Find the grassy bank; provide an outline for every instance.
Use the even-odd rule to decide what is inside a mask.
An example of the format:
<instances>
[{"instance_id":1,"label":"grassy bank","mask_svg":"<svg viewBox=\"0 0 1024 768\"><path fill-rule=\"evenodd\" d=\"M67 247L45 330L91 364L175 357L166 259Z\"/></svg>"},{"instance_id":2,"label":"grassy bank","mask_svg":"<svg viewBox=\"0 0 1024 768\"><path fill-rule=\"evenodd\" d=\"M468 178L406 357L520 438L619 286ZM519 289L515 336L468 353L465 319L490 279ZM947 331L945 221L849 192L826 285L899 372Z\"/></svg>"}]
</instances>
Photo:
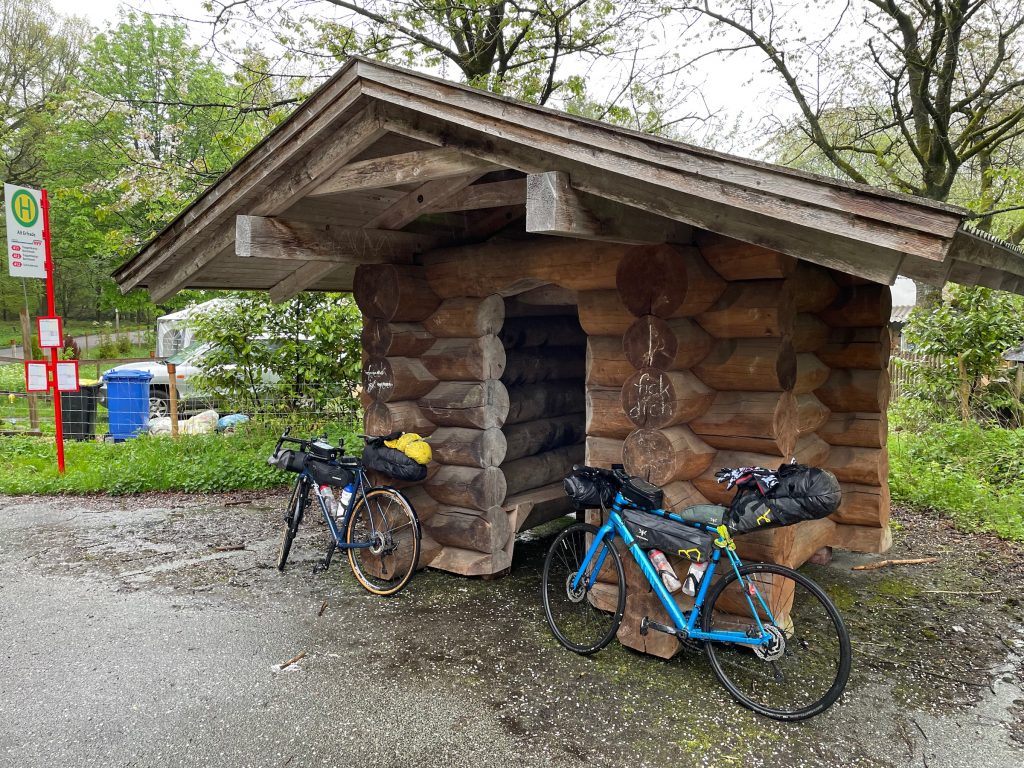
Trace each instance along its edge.
<instances>
[{"instance_id":1,"label":"grassy bank","mask_svg":"<svg viewBox=\"0 0 1024 768\"><path fill-rule=\"evenodd\" d=\"M276 429L254 426L229 435L220 434L181 436L177 439L144 436L120 443L66 443L66 474L60 477L56 469L55 445L52 438L0 437L0 494L110 493L118 495L154 491L209 492L265 489L288 484L294 477L265 464L279 433ZM332 441L338 438L339 427L327 428ZM352 429L346 429L346 443L352 446ZM312 432L292 431L296 436L306 436Z\"/></svg>"},{"instance_id":2,"label":"grassy bank","mask_svg":"<svg viewBox=\"0 0 1024 768\"><path fill-rule=\"evenodd\" d=\"M989 531L1008 539L1024 541L1024 430L1012 430L956 422L914 423L902 418L898 410L893 415L889 445L890 461L890 483L893 502L917 509L935 510L946 515L961 529L967 531Z\"/></svg>"}]
</instances>

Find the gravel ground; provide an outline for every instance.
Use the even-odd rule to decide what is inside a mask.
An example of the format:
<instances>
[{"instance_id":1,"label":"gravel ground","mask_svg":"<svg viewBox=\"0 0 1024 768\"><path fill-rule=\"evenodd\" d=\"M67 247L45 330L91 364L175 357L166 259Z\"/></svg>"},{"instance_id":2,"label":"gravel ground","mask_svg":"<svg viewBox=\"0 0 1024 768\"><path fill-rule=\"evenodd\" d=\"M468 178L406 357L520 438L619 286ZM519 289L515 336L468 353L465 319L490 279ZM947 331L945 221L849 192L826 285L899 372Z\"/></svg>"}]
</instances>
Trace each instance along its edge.
<instances>
[{"instance_id":1,"label":"gravel ground","mask_svg":"<svg viewBox=\"0 0 1024 768\"><path fill-rule=\"evenodd\" d=\"M339 557L327 574L312 576L311 567L325 547L326 529L306 524L284 575L273 569L283 501L279 494L214 497L146 496L131 498L0 499L0 765L5 766L381 766L667 766L895 766L1017 768L1024 762L1024 601L1024 550L988 537L959 535L937 519L900 512L893 557L939 556L938 564L855 573L849 567L874 558L847 554L808 572L834 596L849 624L856 654L851 682L839 704L818 718L796 725L777 724L738 707L714 678L701 654L685 653L666 663L613 646L587 659L560 648L547 630L538 601L542 558L557 525L521 536L510 577L491 582L424 570L397 598L382 600L362 591ZM304 651L305 658L282 672L276 666ZM235 544L244 550L220 552L213 547Z\"/></svg>"}]
</instances>

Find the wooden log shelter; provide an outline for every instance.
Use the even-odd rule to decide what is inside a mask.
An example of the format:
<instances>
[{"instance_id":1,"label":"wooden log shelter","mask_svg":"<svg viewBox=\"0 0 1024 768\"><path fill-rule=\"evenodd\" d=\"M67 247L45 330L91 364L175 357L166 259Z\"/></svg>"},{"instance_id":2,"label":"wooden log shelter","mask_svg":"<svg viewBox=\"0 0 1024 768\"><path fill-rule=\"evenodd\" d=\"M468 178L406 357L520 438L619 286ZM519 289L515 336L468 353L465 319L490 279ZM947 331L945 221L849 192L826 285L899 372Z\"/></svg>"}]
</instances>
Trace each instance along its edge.
<instances>
[{"instance_id":1,"label":"wooden log shelter","mask_svg":"<svg viewBox=\"0 0 1024 768\"><path fill-rule=\"evenodd\" d=\"M157 302L186 287L267 290L276 302L302 291L351 291L363 315L363 389L368 432L413 431L430 436L435 456L426 481L406 489L424 525L423 565L465 575L497 575L511 567L517 533L569 512L560 481L574 463L619 464L665 488L669 506L730 501L713 476L720 466L776 466L791 459L830 468L843 484L844 503L832 518L743 536L739 546L744 557L799 566L823 546L882 553L890 546L887 433L890 284L901 274L939 286L949 280L1024 293L1024 256L1012 247L964 229L961 209L704 150L515 101L376 62L355 58L115 274L123 291L144 285ZM674 637L637 632L641 616L667 621L630 563L631 588L620 638L632 647L668 657L678 649Z\"/></svg>"}]
</instances>

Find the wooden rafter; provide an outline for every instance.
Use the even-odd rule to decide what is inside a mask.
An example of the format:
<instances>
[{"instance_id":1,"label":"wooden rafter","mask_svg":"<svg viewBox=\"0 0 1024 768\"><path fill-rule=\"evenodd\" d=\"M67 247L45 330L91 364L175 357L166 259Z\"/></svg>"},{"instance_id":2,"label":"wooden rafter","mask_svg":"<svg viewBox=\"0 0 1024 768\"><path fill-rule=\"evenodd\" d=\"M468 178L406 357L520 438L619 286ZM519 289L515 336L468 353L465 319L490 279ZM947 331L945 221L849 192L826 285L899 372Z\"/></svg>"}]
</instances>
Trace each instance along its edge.
<instances>
[{"instance_id":1,"label":"wooden rafter","mask_svg":"<svg viewBox=\"0 0 1024 768\"><path fill-rule=\"evenodd\" d=\"M410 183L457 177L474 172L485 173L496 168L493 164L448 148L438 148L400 154L351 163L341 168L309 193L310 198L365 189L375 189Z\"/></svg>"},{"instance_id":2,"label":"wooden rafter","mask_svg":"<svg viewBox=\"0 0 1024 768\"><path fill-rule=\"evenodd\" d=\"M425 213L433 213L454 212L506 207L514 205L526 205L526 178L494 182L474 184L459 191L427 208Z\"/></svg>"},{"instance_id":3,"label":"wooden rafter","mask_svg":"<svg viewBox=\"0 0 1024 768\"><path fill-rule=\"evenodd\" d=\"M475 171L447 179L440 179L426 182L364 225L369 228L384 229L400 229L413 221L426 211L432 205L440 203L469 185L474 181L484 175L484 171Z\"/></svg>"},{"instance_id":4,"label":"wooden rafter","mask_svg":"<svg viewBox=\"0 0 1024 768\"><path fill-rule=\"evenodd\" d=\"M311 261L305 263L288 276L269 289L269 296L274 303L281 302L291 298L339 268L339 264L333 262Z\"/></svg>"},{"instance_id":5,"label":"wooden rafter","mask_svg":"<svg viewBox=\"0 0 1024 768\"><path fill-rule=\"evenodd\" d=\"M238 215L236 219L235 238L235 254L243 258L260 258L334 262L354 264L409 260L413 254L421 253L440 244L439 238L417 234L357 227L332 225L278 218Z\"/></svg>"}]
</instances>

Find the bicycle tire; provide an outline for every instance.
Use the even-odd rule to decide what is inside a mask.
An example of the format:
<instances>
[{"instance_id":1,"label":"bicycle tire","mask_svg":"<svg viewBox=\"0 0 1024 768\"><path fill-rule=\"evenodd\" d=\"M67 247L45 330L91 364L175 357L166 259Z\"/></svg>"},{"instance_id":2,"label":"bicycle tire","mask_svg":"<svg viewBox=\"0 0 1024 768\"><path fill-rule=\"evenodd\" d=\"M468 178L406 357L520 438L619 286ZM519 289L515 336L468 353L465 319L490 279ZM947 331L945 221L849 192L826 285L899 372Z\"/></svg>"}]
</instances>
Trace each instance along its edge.
<instances>
[{"instance_id":1,"label":"bicycle tire","mask_svg":"<svg viewBox=\"0 0 1024 768\"><path fill-rule=\"evenodd\" d=\"M598 535L598 527L584 523L577 523L567 528L554 540L545 558L542 580L542 597L546 620L555 638L565 647L582 655L589 655L603 648L615 637L625 608L626 584L620 555L606 538L604 545L608 553L604 560L603 572L611 560L610 573L605 572L605 581L596 581L593 589L571 590L571 581L582 564L588 550L588 537Z\"/></svg>"},{"instance_id":2,"label":"bicycle tire","mask_svg":"<svg viewBox=\"0 0 1024 768\"><path fill-rule=\"evenodd\" d=\"M389 488L374 488L360 494L346 526L346 542L350 544L373 541L375 546L347 549L349 563L355 577L366 590L378 596L390 596L396 594L406 586L417 568L420 549L420 531L418 519L412 506L399 491ZM395 575L388 577L390 571Z\"/></svg>"},{"instance_id":3,"label":"bicycle tire","mask_svg":"<svg viewBox=\"0 0 1024 768\"><path fill-rule=\"evenodd\" d=\"M286 563L302 517L300 488L303 482L301 477L296 480L286 509L285 518L285 526L282 532L282 537L280 542L277 569L282 572L285 568Z\"/></svg>"},{"instance_id":4,"label":"bicycle tire","mask_svg":"<svg viewBox=\"0 0 1024 768\"><path fill-rule=\"evenodd\" d=\"M756 563L740 566L739 571L747 585L746 589L732 569L713 586L702 610L702 628L707 632L718 630L759 630L745 595L750 594L767 629L783 639L773 647L757 653L749 646L737 643L705 642L705 653L716 676L733 697L743 705L765 716L782 721L799 721L818 715L834 704L844 690L850 674L852 654L848 632L837 609L822 589L806 576L781 565ZM772 623L767 622L767 614L749 590L751 584L762 597L776 620Z\"/></svg>"}]
</instances>

